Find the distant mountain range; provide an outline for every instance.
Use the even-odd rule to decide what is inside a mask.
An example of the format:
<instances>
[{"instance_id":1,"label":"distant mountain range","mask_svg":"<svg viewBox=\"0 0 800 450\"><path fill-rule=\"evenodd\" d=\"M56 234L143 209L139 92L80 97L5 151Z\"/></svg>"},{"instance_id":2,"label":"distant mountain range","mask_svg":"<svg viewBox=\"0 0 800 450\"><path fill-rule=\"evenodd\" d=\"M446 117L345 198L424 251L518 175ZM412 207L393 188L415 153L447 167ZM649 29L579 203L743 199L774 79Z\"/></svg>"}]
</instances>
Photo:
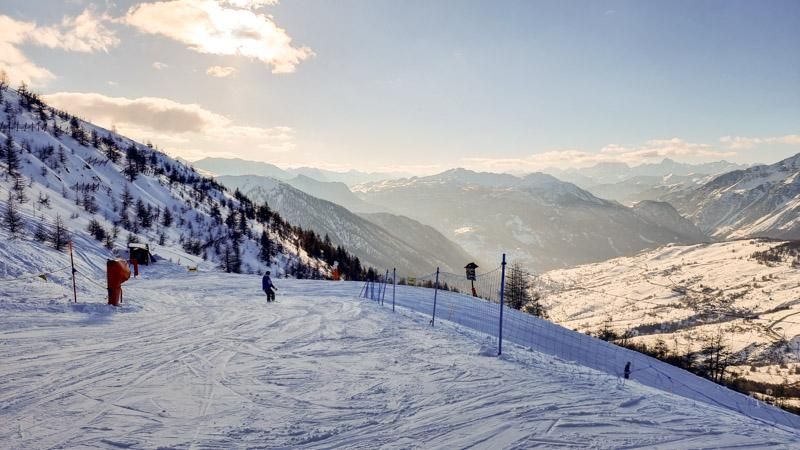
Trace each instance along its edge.
<instances>
[{"instance_id":1,"label":"distant mountain range","mask_svg":"<svg viewBox=\"0 0 800 450\"><path fill-rule=\"evenodd\" d=\"M758 236L789 239L800 239L800 153L771 165L761 165L722 174L697 187L677 191L663 197L707 233L719 238L730 238L750 236Z\"/></svg>"},{"instance_id":2,"label":"distant mountain range","mask_svg":"<svg viewBox=\"0 0 800 450\"><path fill-rule=\"evenodd\" d=\"M545 171L564 181L571 182L601 198L612 200L628 205L644 200L661 200L668 194L701 184L715 175L748 167L749 166L722 161L699 164L682 163L666 158L659 163L645 164L631 167L624 163L601 163L591 167L564 170L558 169L546 169Z\"/></svg>"},{"instance_id":3,"label":"distant mountain range","mask_svg":"<svg viewBox=\"0 0 800 450\"><path fill-rule=\"evenodd\" d=\"M484 261L497 261L503 251L532 269L540 270L602 260L617 256L631 254L669 242L692 243L706 241L707 237L684 219L668 204L654 203L631 209L614 202L600 199L573 184L561 181L550 175L539 173L531 174L522 178L506 174L480 173L462 169L455 169L433 176L388 180L360 185L353 188L370 203L392 208L396 212L430 225Z\"/></svg>"},{"instance_id":4,"label":"distant mountain range","mask_svg":"<svg viewBox=\"0 0 800 450\"><path fill-rule=\"evenodd\" d=\"M571 182L585 189L598 185L613 184L641 177L652 177L658 179L668 176L681 177L704 175L713 175L746 168L750 166L722 161L698 164L681 163L665 157L660 163L643 164L636 166L632 166L619 162L600 163L586 168L573 168L564 170L555 168L548 168L543 171L555 176L561 180Z\"/></svg>"},{"instance_id":5,"label":"distant mountain range","mask_svg":"<svg viewBox=\"0 0 800 450\"><path fill-rule=\"evenodd\" d=\"M205 158L190 163L194 168L206 171L213 175L252 175L265 176L283 180L288 180L301 175L322 182L334 182L343 183L349 186L357 184L385 179L409 176L409 174L400 172L383 172L375 173L352 170L344 172L340 172L308 167L304 167L283 169L272 164L235 158Z\"/></svg>"},{"instance_id":6,"label":"distant mountain range","mask_svg":"<svg viewBox=\"0 0 800 450\"><path fill-rule=\"evenodd\" d=\"M459 273L464 265L474 259L460 247L432 228L405 217L384 213L359 215L337 204L315 197L292 186L286 182L272 178L248 175L217 177L218 181L232 189L236 189L258 202L267 202L272 209L280 213L286 220L312 230L322 236L327 234L334 244L344 246L361 259L362 263L379 268L397 268L399 273L415 275L433 272L438 265L443 271Z\"/></svg>"}]
</instances>

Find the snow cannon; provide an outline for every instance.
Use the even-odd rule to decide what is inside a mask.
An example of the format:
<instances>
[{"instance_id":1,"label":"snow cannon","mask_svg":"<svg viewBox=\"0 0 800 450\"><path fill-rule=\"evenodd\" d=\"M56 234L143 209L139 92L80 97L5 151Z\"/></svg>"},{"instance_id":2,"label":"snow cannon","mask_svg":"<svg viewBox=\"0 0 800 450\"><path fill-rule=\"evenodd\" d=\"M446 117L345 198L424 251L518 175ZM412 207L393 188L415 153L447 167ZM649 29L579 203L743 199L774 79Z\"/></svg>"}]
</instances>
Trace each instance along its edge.
<instances>
[{"instance_id":1,"label":"snow cannon","mask_svg":"<svg viewBox=\"0 0 800 450\"><path fill-rule=\"evenodd\" d=\"M120 259L114 260L107 260L107 274L108 296L108 304L115 306L119 306L121 301L122 293L121 285L130 278L131 272L129 267L127 261Z\"/></svg>"}]
</instances>

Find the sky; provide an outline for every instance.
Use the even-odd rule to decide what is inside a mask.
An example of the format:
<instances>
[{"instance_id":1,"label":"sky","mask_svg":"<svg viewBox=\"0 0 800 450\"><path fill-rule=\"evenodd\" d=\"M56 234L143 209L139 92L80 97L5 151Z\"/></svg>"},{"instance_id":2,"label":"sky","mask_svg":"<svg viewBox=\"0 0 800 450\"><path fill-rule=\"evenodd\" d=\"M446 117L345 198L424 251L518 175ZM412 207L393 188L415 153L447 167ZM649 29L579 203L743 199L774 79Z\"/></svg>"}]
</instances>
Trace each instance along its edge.
<instances>
[{"instance_id":1,"label":"sky","mask_svg":"<svg viewBox=\"0 0 800 450\"><path fill-rule=\"evenodd\" d=\"M169 154L192 160L210 156L259 160L285 167L310 166L336 170L397 171L426 174L457 167L522 173L551 167L570 168L617 160L632 165L668 159L696 163L723 159L741 163L772 163L800 151L800 1L537 1L401 0L169 0L150 2L135 0L3 0L0 4L0 66L15 85L24 80L49 103L138 140L151 142Z\"/></svg>"}]
</instances>

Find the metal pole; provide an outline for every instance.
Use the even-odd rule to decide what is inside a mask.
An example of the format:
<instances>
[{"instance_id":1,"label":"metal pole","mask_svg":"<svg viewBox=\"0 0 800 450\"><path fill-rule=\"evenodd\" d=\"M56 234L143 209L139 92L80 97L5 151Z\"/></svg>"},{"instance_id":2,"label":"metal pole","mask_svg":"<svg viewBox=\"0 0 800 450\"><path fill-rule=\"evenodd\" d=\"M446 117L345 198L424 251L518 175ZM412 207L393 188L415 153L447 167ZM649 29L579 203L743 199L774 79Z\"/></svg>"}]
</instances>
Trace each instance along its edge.
<instances>
[{"instance_id":1,"label":"metal pole","mask_svg":"<svg viewBox=\"0 0 800 450\"><path fill-rule=\"evenodd\" d=\"M71 239L69 242L70 256L70 258L72 270L72 281L73 285L74 303L77 303L77 298L76 283L75 276L76 270L74 265L73 250L73 245Z\"/></svg>"},{"instance_id":2,"label":"metal pole","mask_svg":"<svg viewBox=\"0 0 800 450\"><path fill-rule=\"evenodd\" d=\"M502 346L503 324L504 295L505 267L506 269L506 256L504 253L502 256L501 283L500 290L500 311L499 322L498 345L498 355L502 355Z\"/></svg>"},{"instance_id":3,"label":"metal pole","mask_svg":"<svg viewBox=\"0 0 800 450\"><path fill-rule=\"evenodd\" d=\"M395 301L396 281L396 268L393 268L393 274L392 278L393 282L392 307L393 313L395 310Z\"/></svg>"},{"instance_id":4,"label":"metal pole","mask_svg":"<svg viewBox=\"0 0 800 450\"><path fill-rule=\"evenodd\" d=\"M436 276L434 296L433 313L431 321L431 326L434 326L435 322L435 317L437 300L438 288L439 271L439 267L437 267Z\"/></svg>"},{"instance_id":5,"label":"metal pole","mask_svg":"<svg viewBox=\"0 0 800 450\"><path fill-rule=\"evenodd\" d=\"M383 285L383 289L381 297L381 304L383 307L385 296L388 280L388 274L389 272L387 268Z\"/></svg>"}]
</instances>

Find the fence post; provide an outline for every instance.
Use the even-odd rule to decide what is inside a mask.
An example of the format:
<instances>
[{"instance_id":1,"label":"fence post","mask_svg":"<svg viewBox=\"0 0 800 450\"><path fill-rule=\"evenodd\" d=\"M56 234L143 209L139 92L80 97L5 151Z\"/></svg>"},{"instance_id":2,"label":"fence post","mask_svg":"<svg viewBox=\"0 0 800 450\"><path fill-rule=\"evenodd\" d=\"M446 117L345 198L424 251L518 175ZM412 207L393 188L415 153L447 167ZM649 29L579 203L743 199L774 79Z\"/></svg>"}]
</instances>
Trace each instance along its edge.
<instances>
[{"instance_id":1,"label":"fence post","mask_svg":"<svg viewBox=\"0 0 800 450\"><path fill-rule=\"evenodd\" d=\"M381 306L383 306L385 297L386 289L388 281L388 276L389 272L387 268L384 280L382 293L381 298Z\"/></svg>"},{"instance_id":2,"label":"fence post","mask_svg":"<svg viewBox=\"0 0 800 450\"><path fill-rule=\"evenodd\" d=\"M393 273L392 277L393 283L392 305L392 309L394 313L395 310L395 301L396 281L396 268L393 268Z\"/></svg>"},{"instance_id":3,"label":"fence post","mask_svg":"<svg viewBox=\"0 0 800 450\"><path fill-rule=\"evenodd\" d=\"M430 321L431 326L434 326L435 322L436 307L437 301L438 287L439 271L439 267L437 267L436 274L434 290L434 297L433 312L431 322Z\"/></svg>"},{"instance_id":4,"label":"fence post","mask_svg":"<svg viewBox=\"0 0 800 450\"><path fill-rule=\"evenodd\" d=\"M73 252L73 247L72 240L69 241L70 257L72 272L72 279L74 299L74 303L77 303L77 298L76 283L75 276L76 270L74 265Z\"/></svg>"},{"instance_id":5,"label":"fence post","mask_svg":"<svg viewBox=\"0 0 800 450\"><path fill-rule=\"evenodd\" d=\"M502 256L501 283L500 288L500 309L499 322L498 345L498 356L502 354L502 346L503 324L504 295L505 267L506 269L506 256L504 253Z\"/></svg>"}]
</instances>

